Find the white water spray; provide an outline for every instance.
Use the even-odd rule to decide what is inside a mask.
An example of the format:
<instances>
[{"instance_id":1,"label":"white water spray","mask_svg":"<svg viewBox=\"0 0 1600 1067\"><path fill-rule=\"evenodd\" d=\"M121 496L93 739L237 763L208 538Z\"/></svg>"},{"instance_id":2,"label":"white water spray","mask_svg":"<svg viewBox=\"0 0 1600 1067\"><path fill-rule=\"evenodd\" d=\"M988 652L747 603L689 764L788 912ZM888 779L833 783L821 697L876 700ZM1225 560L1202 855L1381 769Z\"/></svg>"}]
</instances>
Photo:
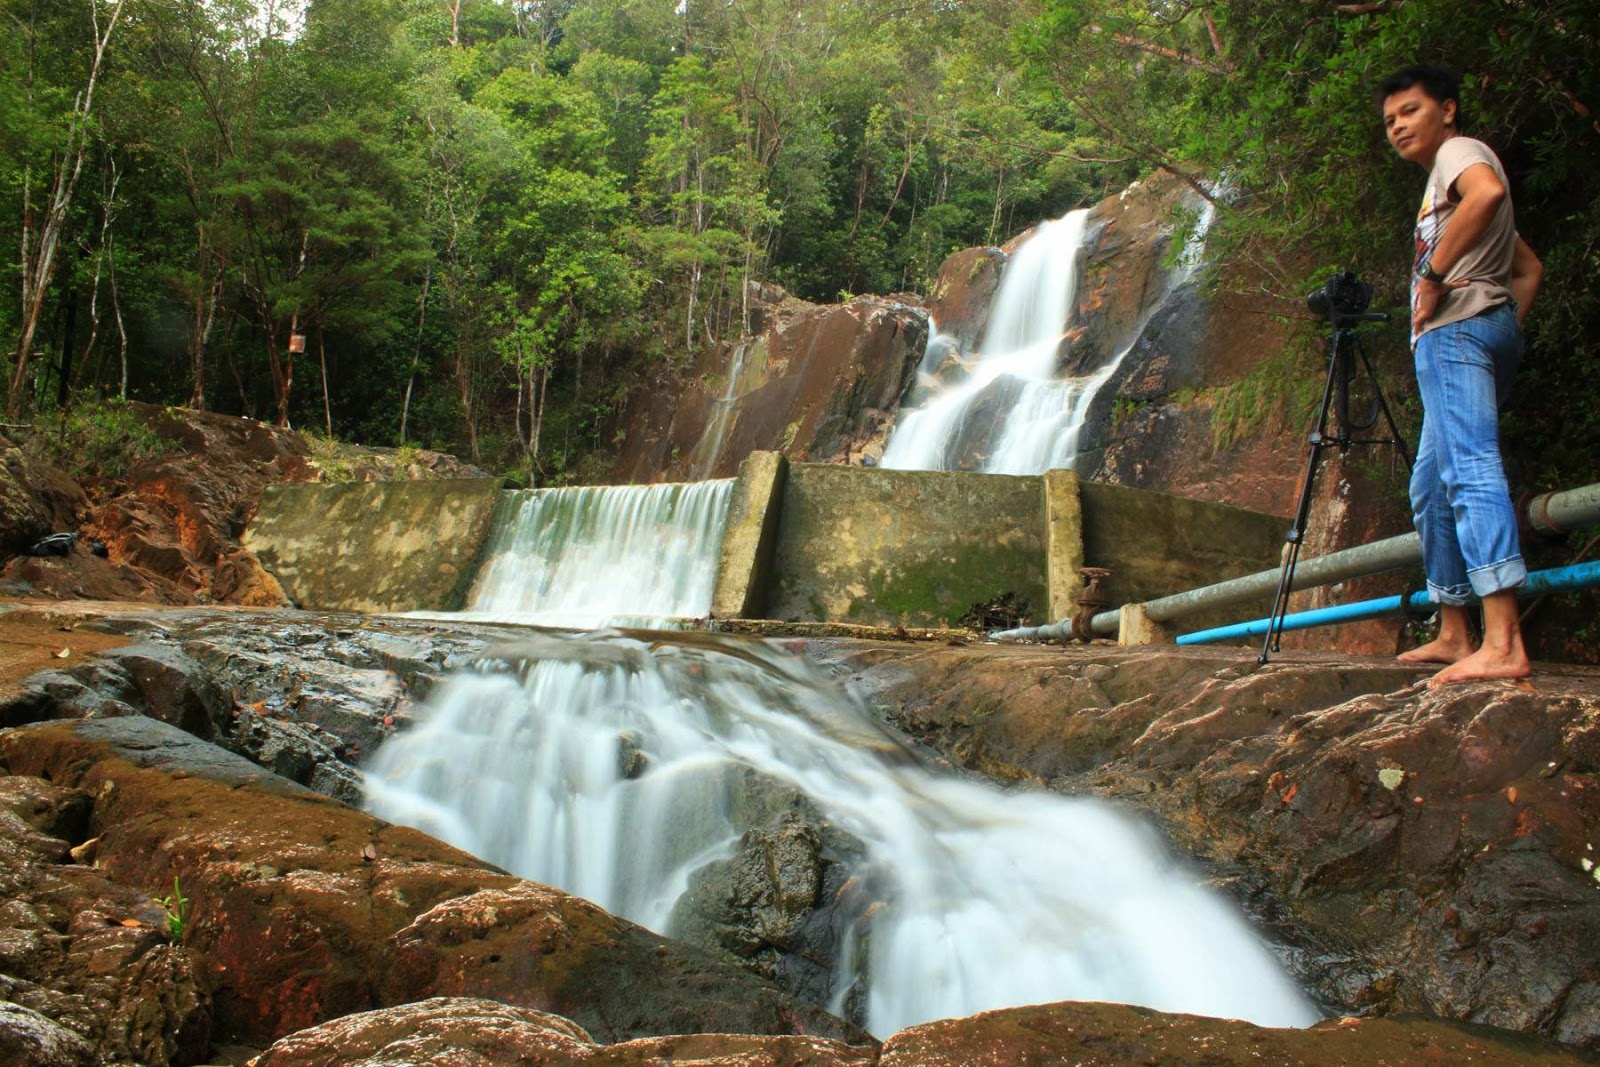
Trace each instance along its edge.
<instances>
[{"instance_id":1,"label":"white water spray","mask_svg":"<svg viewBox=\"0 0 1600 1067\"><path fill-rule=\"evenodd\" d=\"M987 449L975 467L983 472L1021 475L1074 467L1081 435L1096 396L1118 369L1131 346L1086 376L1056 377L1061 344L1076 303L1079 271L1087 229L1087 209L1041 225L1017 250L1003 272L970 375L945 389L933 388L921 406L901 412L879 465L899 469L949 470L963 465L971 436L987 440ZM1191 279L1203 256L1204 240L1215 210L1207 201L1167 283L1169 293ZM919 382L926 382L938 369L950 339L935 333L919 370ZM943 346L937 356L932 347L936 340Z\"/></svg>"},{"instance_id":2,"label":"white water spray","mask_svg":"<svg viewBox=\"0 0 1600 1067\"><path fill-rule=\"evenodd\" d=\"M552 626L649 625L670 617L704 617L709 611L733 480L724 479L698 483L532 490L506 495L500 506L484 563L467 601L465 617L482 620L529 622Z\"/></svg>"},{"instance_id":3,"label":"white water spray","mask_svg":"<svg viewBox=\"0 0 1600 1067\"><path fill-rule=\"evenodd\" d=\"M697 639L683 645L591 636L585 640L542 638L522 676L486 673L455 677L417 715L415 725L380 748L367 771L367 806L381 817L421 828L517 873L564 888L661 931L696 868L732 853L743 830L736 812L749 770L804 793L823 817L864 844L865 857L852 875L872 898L836 949L835 1009L858 983L866 982L865 1025L882 1036L919 1022L1006 1006L1069 999L1135 1003L1170 1011L1247 1019L1266 1025L1307 1025L1316 1016L1234 910L1200 885L1198 874L1170 856L1150 829L1103 803L1042 793L1012 794L929 768L812 664L760 644Z\"/></svg>"}]
</instances>

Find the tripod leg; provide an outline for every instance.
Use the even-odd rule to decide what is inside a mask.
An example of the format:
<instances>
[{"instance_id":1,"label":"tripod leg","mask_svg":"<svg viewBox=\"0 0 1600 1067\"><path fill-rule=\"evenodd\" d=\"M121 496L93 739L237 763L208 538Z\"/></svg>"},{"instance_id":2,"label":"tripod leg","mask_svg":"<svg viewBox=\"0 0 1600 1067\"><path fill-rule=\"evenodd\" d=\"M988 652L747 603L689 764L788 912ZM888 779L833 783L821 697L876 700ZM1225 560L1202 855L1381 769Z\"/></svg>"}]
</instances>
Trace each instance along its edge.
<instances>
[{"instance_id":1,"label":"tripod leg","mask_svg":"<svg viewBox=\"0 0 1600 1067\"><path fill-rule=\"evenodd\" d=\"M1386 421L1392 440L1405 462L1409 471L1414 465L1413 456L1399 430L1387 402L1377 375L1366 350L1363 347L1360 351L1360 357L1370 380L1381 411Z\"/></svg>"},{"instance_id":2,"label":"tripod leg","mask_svg":"<svg viewBox=\"0 0 1600 1067\"><path fill-rule=\"evenodd\" d=\"M1276 595L1257 665L1266 665L1270 652L1279 650L1283 620L1287 613L1294 572L1309 518L1315 475L1326 438L1326 432L1337 381L1341 371L1340 333L1336 330L1329 338L1328 373L1315 428L1308 438L1309 445L1293 525L1286 535L1286 543Z\"/></svg>"}]
</instances>

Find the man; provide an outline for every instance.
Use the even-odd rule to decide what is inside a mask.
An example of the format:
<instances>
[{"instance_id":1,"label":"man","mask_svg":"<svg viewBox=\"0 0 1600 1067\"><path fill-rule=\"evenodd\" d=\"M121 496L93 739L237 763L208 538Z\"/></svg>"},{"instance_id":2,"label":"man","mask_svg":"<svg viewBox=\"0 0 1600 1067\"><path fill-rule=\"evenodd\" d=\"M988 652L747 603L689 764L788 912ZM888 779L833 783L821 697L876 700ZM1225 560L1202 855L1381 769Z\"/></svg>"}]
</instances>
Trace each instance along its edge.
<instances>
[{"instance_id":1,"label":"man","mask_svg":"<svg viewBox=\"0 0 1600 1067\"><path fill-rule=\"evenodd\" d=\"M1412 339L1424 419L1410 492L1431 598L1440 605L1440 630L1435 640L1399 656L1405 662L1446 664L1429 682L1430 688L1459 680L1524 677L1532 670L1522 643L1515 589L1526 581L1516 519L1500 457L1496 414L1523 351L1521 327L1537 292L1542 269L1532 250L1516 233L1506 176L1496 155L1481 142L1462 135L1458 79L1447 70L1408 66L1382 82L1379 92L1387 138L1401 157L1430 171L1417 221L1412 290ZM1482 601L1484 640L1473 649L1467 607L1475 596Z\"/></svg>"}]
</instances>

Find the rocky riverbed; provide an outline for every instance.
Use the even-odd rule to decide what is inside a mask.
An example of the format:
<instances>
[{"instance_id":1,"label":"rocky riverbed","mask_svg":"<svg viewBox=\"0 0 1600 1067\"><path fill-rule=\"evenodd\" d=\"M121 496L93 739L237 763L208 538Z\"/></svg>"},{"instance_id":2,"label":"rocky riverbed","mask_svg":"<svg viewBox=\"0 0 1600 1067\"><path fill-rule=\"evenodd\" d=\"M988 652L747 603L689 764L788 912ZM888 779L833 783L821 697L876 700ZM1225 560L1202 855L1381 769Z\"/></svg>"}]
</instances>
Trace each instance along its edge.
<instances>
[{"instance_id":1,"label":"rocky riverbed","mask_svg":"<svg viewBox=\"0 0 1600 1067\"><path fill-rule=\"evenodd\" d=\"M1600 1046L1600 884L1594 881L1600 675L1583 667L1546 669L1530 685L1477 684L1428 693L1424 672L1365 657L1295 654L1258 671L1247 651L1079 649L811 639L781 642L827 666L876 710L951 763L1026 788L1112 797L1150 817L1261 922L1281 958L1330 1017L1306 1032L1085 1003L1020 1008L911 1028L881 1044L768 979L795 973L771 937L756 952L729 951L772 928L787 886L823 883L814 836L791 819L749 839L762 861L730 863L737 877L696 887L706 936L699 947L659 936L352 807L366 756L450 673L530 636L513 628L288 612L56 605L0 613L10 633L33 632L54 668L0 688L0 848L9 901L0 915L0 1063L1586 1063ZM782 909L789 931L804 929L805 909Z\"/></svg>"}]
</instances>

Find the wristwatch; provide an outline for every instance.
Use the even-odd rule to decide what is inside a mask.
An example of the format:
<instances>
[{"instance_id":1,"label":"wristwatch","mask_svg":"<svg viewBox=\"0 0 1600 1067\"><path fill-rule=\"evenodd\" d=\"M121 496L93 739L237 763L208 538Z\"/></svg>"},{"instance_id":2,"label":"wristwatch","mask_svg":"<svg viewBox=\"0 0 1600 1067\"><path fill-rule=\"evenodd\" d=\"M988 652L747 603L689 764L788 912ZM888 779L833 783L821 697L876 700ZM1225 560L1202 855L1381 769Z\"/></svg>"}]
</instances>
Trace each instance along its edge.
<instances>
[{"instance_id":1,"label":"wristwatch","mask_svg":"<svg viewBox=\"0 0 1600 1067\"><path fill-rule=\"evenodd\" d=\"M1446 276L1433 268L1431 259L1424 260L1419 270L1419 274L1421 278L1436 283L1443 283Z\"/></svg>"}]
</instances>

